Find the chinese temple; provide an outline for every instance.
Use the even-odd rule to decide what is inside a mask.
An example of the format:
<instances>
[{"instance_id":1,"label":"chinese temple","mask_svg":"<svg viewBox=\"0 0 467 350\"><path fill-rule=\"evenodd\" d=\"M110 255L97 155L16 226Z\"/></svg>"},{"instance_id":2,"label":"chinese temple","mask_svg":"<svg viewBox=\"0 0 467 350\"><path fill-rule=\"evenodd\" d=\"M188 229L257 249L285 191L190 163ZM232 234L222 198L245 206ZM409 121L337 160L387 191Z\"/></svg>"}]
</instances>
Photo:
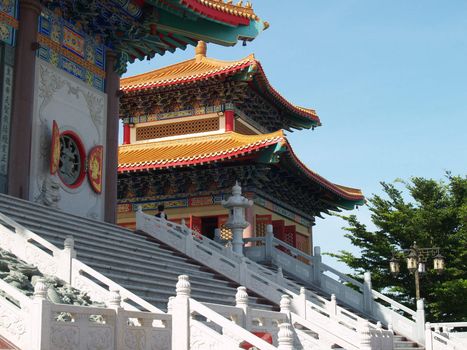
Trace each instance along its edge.
<instances>
[{"instance_id":1,"label":"chinese temple","mask_svg":"<svg viewBox=\"0 0 467 350\"><path fill-rule=\"evenodd\" d=\"M133 228L138 205L150 213L155 211L160 204L164 204L168 219L179 222L183 219L193 229L212 238L218 228L222 239L230 239L230 231L224 227L228 214L220 202L227 197L236 181L240 182L248 198L254 202L253 206L246 209L246 217L250 225L244 232L244 237L263 236L267 224L272 224L277 237L309 254L312 246L312 227L317 216L342 209L351 209L365 201L360 190L334 184L306 167L295 154L284 132L303 129L313 129L320 126L320 119L314 110L294 105L279 94L270 84L260 62L251 55L242 60L227 62L206 57L206 44L200 40L193 59L143 74L122 79L121 83L120 116L124 124L124 144L119 147L118 166L118 224Z\"/></svg>"},{"instance_id":2,"label":"chinese temple","mask_svg":"<svg viewBox=\"0 0 467 350\"><path fill-rule=\"evenodd\" d=\"M236 4L215 0L1 0L0 5L0 192L90 218L115 222L116 216L119 86L120 76L126 69L126 65L138 59L147 59L193 45L201 40L226 46L234 45L239 41L251 41L269 25L257 17L249 2Z\"/></svg>"}]
</instances>

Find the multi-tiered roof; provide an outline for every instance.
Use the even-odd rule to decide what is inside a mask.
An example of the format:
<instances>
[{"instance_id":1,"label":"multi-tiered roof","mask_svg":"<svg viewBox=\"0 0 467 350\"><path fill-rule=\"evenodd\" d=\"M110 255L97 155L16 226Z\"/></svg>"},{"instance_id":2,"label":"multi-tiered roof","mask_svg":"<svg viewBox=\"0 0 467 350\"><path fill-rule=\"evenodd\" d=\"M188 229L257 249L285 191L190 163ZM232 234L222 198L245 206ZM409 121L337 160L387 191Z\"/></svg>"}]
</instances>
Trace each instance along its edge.
<instances>
[{"instance_id":1,"label":"multi-tiered roof","mask_svg":"<svg viewBox=\"0 0 467 350\"><path fill-rule=\"evenodd\" d=\"M146 125L150 121L165 120L167 114L179 113L196 117L196 111L234 111L236 120L241 120L251 127L246 133L239 130L214 132L173 138L150 139L120 146L118 171L121 186L120 197L124 198L129 185L136 187L153 186L153 194L163 195L168 186L179 186L173 193L183 193L193 189L205 193L228 188L236 179L241 179L243 187L271 201L277 201L309 217L340 208L350 209L364 202L364 198L360 190L337 185L325 179L305 166L294 153L282 129L312 128L320 125L320 120L314 110L296 106L285 99L270 85L260 63L252 55L242 60L229 62L206 58L204 45L200 44L193 59L147 73L127 78L122 80L121 117L125 123ZM145 195L143 190L138 192L138 196Z\"/></svg>"}]
</instances>

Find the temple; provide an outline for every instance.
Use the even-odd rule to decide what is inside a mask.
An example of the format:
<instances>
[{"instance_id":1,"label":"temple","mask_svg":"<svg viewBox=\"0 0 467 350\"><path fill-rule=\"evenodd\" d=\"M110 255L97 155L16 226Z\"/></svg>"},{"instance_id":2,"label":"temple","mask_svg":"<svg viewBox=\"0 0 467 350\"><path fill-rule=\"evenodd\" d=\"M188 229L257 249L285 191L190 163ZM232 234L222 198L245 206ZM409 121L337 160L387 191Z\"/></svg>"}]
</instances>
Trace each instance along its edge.
<instances>
[{"instance_id":1,"label":"temple","mask_svg":"<svg viewBox=\"0 0 467 350\"><path fill-rule=\"evenodd\" d=\"M221 3L215 0L162 0L2 0L0 7L0 192L90 218L115 222L116 214L119 84L120 76L126 69L126 65L138 59L147 59L193 45L201 40L226 46L234 45L239 41L250 41L269 26L255 14L250 3L243 4Z\"/></svg>"},{"instance_id":2,"label":"temple","mask_svg":"<svg viewBox=\"0 0 467 350\"><path fill-rule=\"evenodd\" d=\"M118 224L132 228L135 224L135 212L140 204L148 213L155 212L159 204L164 204L169 220L179 222L183 219L193 229L211 238L217 233L223 239L231 239L231 233L224 225L229 215L220 202L229 195L233 184L238 180L254 205L245 211L250 226L244 231L244 238L264 235L267 224L272 224L276 237L309 254L312 246L312 228L316 216L342 209L351 209L365 201L359 190L334 184L306 167L295 154L283 130L312 129L320 125L320 119L314 110L294 105L284 98L270 85L259 61L252 55L238 61L227 62L206 57L206 43L199 42L193 59L143 74L122 79L120 116L124 124L124 145L119 146L118 171Z\"/></svg>"}]
</instances>

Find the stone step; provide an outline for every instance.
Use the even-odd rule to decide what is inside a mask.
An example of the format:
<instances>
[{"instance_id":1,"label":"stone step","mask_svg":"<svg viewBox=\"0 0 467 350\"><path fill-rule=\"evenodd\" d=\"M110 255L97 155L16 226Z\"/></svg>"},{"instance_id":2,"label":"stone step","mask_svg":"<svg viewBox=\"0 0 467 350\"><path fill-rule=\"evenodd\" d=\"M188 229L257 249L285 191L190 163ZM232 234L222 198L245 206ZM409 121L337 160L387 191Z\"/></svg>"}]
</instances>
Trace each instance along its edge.
<instances>
[{"instance_id":1,"label":"stone step","mask_svg":"<svg viewBox=\"0 0 467 350\"><path fill-rule=\"evenodd\" d=\"M109 266L95 265L91 262L83 260L82 261L93 267L98 271L107 276L111 275L120 280L134 280L139 285L146 285L144 286L174 291L177 280L176 276L163 278L159 275L136 271L130 269L116 268ZM217 284L218 281L214 280L196 279L190 277L190 283L197 288L205 290L209 293L213 290L222 294L230 296L236 294L236 289L234 286L230 286L226 284Z\"/></svg>"}]
</instances>

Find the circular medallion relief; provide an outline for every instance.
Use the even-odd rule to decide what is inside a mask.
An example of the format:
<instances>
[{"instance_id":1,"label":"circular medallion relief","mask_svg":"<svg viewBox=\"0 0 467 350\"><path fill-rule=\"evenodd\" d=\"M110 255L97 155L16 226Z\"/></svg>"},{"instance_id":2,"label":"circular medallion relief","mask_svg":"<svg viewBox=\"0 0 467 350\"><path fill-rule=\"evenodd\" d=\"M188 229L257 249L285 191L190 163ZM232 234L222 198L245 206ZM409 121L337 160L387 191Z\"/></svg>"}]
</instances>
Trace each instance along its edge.
<instances>
[{"instance_id":1,"label":"circular medallion relief","mask_svg":"<svg viewBox=\"0 0 467 350\"><path fill-rule=\"evenodd\" d=\"M72 188L78 187L83 181L85 173L84 171L85 165L84 149L78 136L74 133L70 131L65 131L60 136L60 156L58 174L65 185Z\"/></svg>"}]
</instances>

